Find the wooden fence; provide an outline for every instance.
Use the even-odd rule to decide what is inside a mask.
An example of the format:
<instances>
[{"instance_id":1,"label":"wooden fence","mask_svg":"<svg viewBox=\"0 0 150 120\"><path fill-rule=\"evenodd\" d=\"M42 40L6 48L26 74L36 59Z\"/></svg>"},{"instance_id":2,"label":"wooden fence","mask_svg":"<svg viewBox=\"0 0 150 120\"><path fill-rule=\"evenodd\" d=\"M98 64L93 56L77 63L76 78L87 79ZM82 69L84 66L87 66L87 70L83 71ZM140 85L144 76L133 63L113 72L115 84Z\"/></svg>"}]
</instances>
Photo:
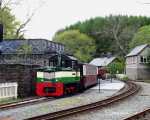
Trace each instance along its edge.
<instances>
[{"instance_id":1,"label":"wooden fence","mask_svg":"<svg viewBox=\"0 0 150 120\"><path fill-rule=\"evenodd\" d=\"M7 98L17 98L17 90L18 86L17 82L12 82L14 83L0 83L0 99Z\"/></svg>"}]
</instances>

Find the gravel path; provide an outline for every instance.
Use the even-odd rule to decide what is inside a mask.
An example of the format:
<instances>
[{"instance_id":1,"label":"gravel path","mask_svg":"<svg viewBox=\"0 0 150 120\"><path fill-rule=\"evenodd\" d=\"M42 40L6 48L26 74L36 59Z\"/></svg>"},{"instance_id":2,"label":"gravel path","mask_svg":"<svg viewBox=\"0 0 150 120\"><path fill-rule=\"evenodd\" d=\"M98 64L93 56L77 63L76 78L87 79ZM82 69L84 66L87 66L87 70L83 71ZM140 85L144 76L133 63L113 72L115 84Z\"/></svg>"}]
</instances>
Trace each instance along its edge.
<instances>
[{"instance_id":1,"label":"gravel path","mask_svg":"<svg viewBox=\"0 0 150 120\"><path fill-rule=\"evenodd\" d=\"M27 118L33 117L35 116L44 114L61 110L74 107L81 105L87 104L90 103L101 100L105 99L111 96L119 91L119 89L103 90L101 88L100 94L97 88L96 90L95 87L90 89L89 89L86 91L84 93L69 97L57 99L53 101L42 103L41 103L37 105L32 105L14 109L2 111L0 109L0 117L5 117L12 116L10 117L15 119L13 120L21 120ZM119 81L115 81L114 79L113 83L117 83ZM110 83L110 81L107 81L107 83ZM103 83L102 86L101 87L105 85ZM102 83L104 82L100 82Z\"/></svg>"},{"instance_id":2,"label":"gravel path","mask_svg":"<svg viewBox=\"0 0 150 120\"><path fill-rule=\"evenodd\" d=\"M136 84L140 84L142 87L141 91L139 92L135 95L119 103L116 103L108 107L104 108L100 110L96 110L91 112L88 112L88 114L85 113L81 115L72 116L70 119L69 117L61 120L70 120L68 119L75 120L122 120L145 109L150 107L150 84L148 83L144 83L140 82Z\"/></svg>"}]
</instances>

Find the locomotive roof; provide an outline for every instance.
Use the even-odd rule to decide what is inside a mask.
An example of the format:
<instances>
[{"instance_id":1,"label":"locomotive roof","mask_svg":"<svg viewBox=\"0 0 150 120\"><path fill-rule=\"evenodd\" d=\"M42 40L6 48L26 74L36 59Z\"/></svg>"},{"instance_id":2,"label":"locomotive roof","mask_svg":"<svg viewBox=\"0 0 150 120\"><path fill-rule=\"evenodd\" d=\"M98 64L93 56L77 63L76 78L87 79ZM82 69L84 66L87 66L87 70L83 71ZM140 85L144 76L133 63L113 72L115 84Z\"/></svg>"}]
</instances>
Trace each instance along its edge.
<instances>
[{"instance_id":1,"label":"locomotive roof","mask_svg":"<svg viewBox=\"0 0 150 120\"><path fill-rule=\"evenodd\" d=\"M38 71L49 72L62 71L71 71L73 69L69 67L66 68L62 67L51 67L47 66L45 67L41 67L37 69Z\"/></svg>"}]
</instances>

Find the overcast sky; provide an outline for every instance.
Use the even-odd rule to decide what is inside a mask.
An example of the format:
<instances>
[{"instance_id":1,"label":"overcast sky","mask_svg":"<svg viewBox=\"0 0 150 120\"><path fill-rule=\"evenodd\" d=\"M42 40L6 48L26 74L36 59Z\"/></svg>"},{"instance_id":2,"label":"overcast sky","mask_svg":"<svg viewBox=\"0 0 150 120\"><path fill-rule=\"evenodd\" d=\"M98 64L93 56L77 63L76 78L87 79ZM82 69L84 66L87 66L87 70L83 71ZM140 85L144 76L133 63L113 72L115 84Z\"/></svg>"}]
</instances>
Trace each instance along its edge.
<instances>
[{"instance_id":1,"label":"overcast sky","mask_svg":"<svg viewBox=\"0 0 150 120\"><path fill-rule=\"evenodd\" d=\"M18 20L23 21L26 19L28 13L32 13L35 9L39 8L36 12L29 24L26 27L26 31L27 29L25 36L28 38L45 38L51 40L54 35L55 32L60 29L75 23L79 21L83 21L87 19L92 18L99 16L107 16L111 14L116 15L120 14L123 15L135 15L150 16L150 4L142 4L145 3L150 3L150 0L24 0L24 2L22 2L22 5L17 6L13 8L13 12L16 16Z\"/></svg>"}]
</instances>

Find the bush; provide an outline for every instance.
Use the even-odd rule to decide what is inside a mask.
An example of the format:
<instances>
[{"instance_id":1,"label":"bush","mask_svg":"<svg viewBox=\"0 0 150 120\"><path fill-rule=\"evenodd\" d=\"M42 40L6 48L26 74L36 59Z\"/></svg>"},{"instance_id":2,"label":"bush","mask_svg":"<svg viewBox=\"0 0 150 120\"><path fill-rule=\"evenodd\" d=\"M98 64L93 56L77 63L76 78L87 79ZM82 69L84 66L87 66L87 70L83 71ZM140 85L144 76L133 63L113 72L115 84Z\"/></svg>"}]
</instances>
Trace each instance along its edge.
<instances>
[{"instance_id":1,"label":"bush","mask_svg":"<svg viewBox=\"0 0 150 120\"><path fill-rule=\"evenodd\" d=\"M125 81L130 79L126 76L124 77L120 80L124 80Z\"/></svg>"},{"instance_id":2,"label":"bush","mask_svg":"<svg viewBox=\"0 0 150 120\"><path fill-rule=\"evenodd\" d=\"M124 69L124 64L120 62L113 62L115 63L111 63L110 66L109 64L107 69L110 74L114 74L123 73Z\"/></svg>"},{"instance_id":3,"label":"bush","mask_svg":"<svg viewBox=\"0 0 150 120\"><path fill-rule=\"evenodd\" d=\"M116 74L116 78L120 80L129 80L128 76L125 74Z\"/></svg>"}]
</instances>

